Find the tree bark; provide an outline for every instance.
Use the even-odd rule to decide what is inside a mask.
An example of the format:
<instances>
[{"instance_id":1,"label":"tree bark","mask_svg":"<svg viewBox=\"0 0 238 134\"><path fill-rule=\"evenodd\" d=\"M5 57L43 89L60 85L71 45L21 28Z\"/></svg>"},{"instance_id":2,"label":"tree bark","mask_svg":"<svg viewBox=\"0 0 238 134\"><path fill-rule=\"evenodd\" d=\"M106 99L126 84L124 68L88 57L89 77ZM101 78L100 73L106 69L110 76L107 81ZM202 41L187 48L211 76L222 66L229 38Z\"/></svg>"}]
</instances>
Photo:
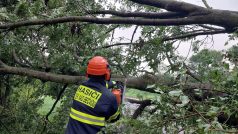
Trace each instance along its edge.
<instances>
[{"instance_id":1,"label":"tree bark","mask_svg":"<svg viewBox=\"0 0 238 134\"><path fill-rule=\"evenodd\" d=\"M48 81L60 83L69 84L76 84L80 83L86 79L85 77L79 76L60 75L58 74L48 73L34 70L26 68L18 67L5 66L5 67L0 68L0 74L11 74L23 76L27 76L42 80L43 81L47 82Z\"/></svg>"},{"instance_id":2,"label":"tree bark","mask_svg":"<svg viewBox=\"0 0 238 134\"><path fill-rule=\"evenodd\" d=\"M139 106L135 111L132 116L133 119L137 119L138 116L140 116L146 107L152 105L152 101L150 100L140 100L142 101L133 99L127 98L126 97L126 101L127 101L131 103L141 104Z\"/></svg>"},{"instance_id":3,"label":"tree bark","mask_svg":"<svg viewBox=\"0 0 238 134\"><path fill-rule=\"evenodd\" d=\"M102 18L83 16L68 16L56 18L41 19L35 20L18 21L11 23L0 24L0 29L12 30L16 28L24 26L41 25L51 25L59 23L74 22L78 21L91 23L102 24L127 24L132 25L167 26L191 25L196 24L208 24L218 26L225 28L227 33L233 32L237 29L238 25L238 12L225 10L209 9L188 3L171 0L130 0L130 1L141 4L148 5L167 10L170 12L156 13L147 12L149 13L141 12L129 12L107 11L96 11L95 13L105 14L108 13L113 14L111 15L122 16L115 18ZM146 17L147 13L150 17ZM146 18L140 18L144 16Z\"/></svg>"},{"instance_id":4,"label":"tree bark","mask_svg":"<svg viewBox=\"0 0 238 134\"><path fill-rule=\"evenodd\" d=\"M52 82L67 84L79 84L86 80L86 77L82 76L77 76L63 75L50 73L39 71L34 70L26 68L20 67L12 67L4 64L1 64L1 60L0 62L0 74L10 74L22 76L26 76L34 78L39 79L45 82L49 81ZM144 91L154 93L158 93L152 88L148 88L147 89L148 85L156 84L165 85L169 86L174 84L169 83L165 83L161 81L156 76L148 75L143 75L145 76L137 77L129 77L127 78L127 82L126 84L128 88L133 88ZM200 88L206 90L212 89L212 85L208 83L206 84L188 83L182 86L186 89L193 89ZM121 77L122 78L115 77L111 79L117 80L124 81L125 78Z\"/></svg>"}]
</instances>

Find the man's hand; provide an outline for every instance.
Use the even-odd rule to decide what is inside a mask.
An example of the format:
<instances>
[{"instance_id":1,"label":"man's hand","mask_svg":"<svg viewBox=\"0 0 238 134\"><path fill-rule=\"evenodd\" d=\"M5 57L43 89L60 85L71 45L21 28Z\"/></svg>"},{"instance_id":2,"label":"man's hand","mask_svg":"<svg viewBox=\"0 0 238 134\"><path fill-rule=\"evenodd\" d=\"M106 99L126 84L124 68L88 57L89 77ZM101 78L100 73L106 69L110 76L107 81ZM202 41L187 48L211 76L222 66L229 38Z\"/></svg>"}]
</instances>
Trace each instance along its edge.
<instances>
[{"instance_id":1,"label":"man's hand","mask_svg":"<svg viewBox=\"0 0 238 134\"><path fill-rule=\"evenodd\" d=\"M124 83L120 81L116 81L116 87L114 87L121 90L122 93L124 90Z\"/></svg>"}]
</instances>

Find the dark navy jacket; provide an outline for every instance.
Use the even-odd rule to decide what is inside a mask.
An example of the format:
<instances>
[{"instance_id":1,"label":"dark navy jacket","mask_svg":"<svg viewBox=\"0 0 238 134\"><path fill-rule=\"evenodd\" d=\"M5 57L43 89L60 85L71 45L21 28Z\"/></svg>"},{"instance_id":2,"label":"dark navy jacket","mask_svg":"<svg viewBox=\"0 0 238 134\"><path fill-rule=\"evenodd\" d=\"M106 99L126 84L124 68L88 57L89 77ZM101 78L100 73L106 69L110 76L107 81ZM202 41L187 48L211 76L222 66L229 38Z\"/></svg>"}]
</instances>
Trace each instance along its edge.
<instances>
[{"instance_id":1,"label":"dark navy jacket","mask_svg":"<svg viewBox=\"0 0 238 134\"><path fill-rule=\"evenodd\" d=\"M96 104L94 108L88 106L78 101L74 98L72 108L78 111L92 115L98 117L105 117L105 120L108 120L113 114L115 117L115 113L118 113L118 105L116 99L116 97L112 94L110 90L106 88L106 83L104 79L94 78L90 78L90 79L82 84L83 85L89 88L101 93L101 95ZM70 116L66 131L66 134L95 134L101 130L104 126L101 126L84 123L74 119ZM119 118L119 114L115 119L114 117L114 121L118 119Z\"/></svg>"}]
</instances>

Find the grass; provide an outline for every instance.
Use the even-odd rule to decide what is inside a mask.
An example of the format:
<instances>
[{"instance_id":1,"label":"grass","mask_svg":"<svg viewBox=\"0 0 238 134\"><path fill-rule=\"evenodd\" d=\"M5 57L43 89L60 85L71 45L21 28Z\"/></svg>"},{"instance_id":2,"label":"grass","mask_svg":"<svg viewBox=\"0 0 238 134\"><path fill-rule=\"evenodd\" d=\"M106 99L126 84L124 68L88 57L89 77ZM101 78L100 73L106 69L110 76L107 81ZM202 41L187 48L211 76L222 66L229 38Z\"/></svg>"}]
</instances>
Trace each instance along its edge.
<instances>
[{"instance_id":1,"label":"grass","mask_svg":"<svg viewBox=\"0 0 238 134\"><path fill-rule=\"evenodd\" d=\"M49 96L46 96L44 99L44 103L40 109L39 108L38 113L42 114L40 115L45 115L49 112L55 101L55 99L53 99ZM60 102L58 102L53 112L57 109L56 108L60 106Z\"/></svg>"},{"instance_id":2,"label":"grass","mask_svg":"<svg viewBox=\"0 0 238 134\"><path fill-rule=\"evenodd\" d=\"M126 93L126 97L136 98L141 99L153 99L151 100L155 99L158 94L152 93L147 92L134 89L130 88L127 88Z\"/></svg>"}]
</instances>

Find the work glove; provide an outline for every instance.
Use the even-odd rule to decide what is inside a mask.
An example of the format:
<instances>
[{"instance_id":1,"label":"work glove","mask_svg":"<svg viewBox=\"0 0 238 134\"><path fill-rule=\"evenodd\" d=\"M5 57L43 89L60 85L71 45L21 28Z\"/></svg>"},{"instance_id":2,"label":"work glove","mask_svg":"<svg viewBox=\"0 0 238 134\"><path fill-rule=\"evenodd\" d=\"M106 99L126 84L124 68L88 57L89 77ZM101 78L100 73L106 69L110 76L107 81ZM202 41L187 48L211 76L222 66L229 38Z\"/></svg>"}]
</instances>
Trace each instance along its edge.
<instances>
[{"instance_id":1,"label":"work glove","mask_svg":"<svg viewBox=\"0 0 238 134\"><path fill-rule=\"evenodd\" d=\"M119 81L108 81L107 84L108 84L107 88L110 89L119 89L123 91L124 90L124 86L123 82Z\"/></svg>"},{"instance_id":2,"label":"work glove","mask_svg":"<svg viewBox=\"0 0 238 134\"><path fill-rule=\"evenodd\" d=\"M123 94L124 91L124 83L120 81L116 81L115 87L116 89L120 89Z\"/></svg>"},{"instance_id":3,"label":"work glove","mask_svg":"<svg viewBox=\"0 0 238 134\"><path fill-rule=\"evenodd\" d=\"M116 87L116 81L108 81L107 84L107 88L111 90L112 89L115 87Z\"/></svg>"}]
</instances>

